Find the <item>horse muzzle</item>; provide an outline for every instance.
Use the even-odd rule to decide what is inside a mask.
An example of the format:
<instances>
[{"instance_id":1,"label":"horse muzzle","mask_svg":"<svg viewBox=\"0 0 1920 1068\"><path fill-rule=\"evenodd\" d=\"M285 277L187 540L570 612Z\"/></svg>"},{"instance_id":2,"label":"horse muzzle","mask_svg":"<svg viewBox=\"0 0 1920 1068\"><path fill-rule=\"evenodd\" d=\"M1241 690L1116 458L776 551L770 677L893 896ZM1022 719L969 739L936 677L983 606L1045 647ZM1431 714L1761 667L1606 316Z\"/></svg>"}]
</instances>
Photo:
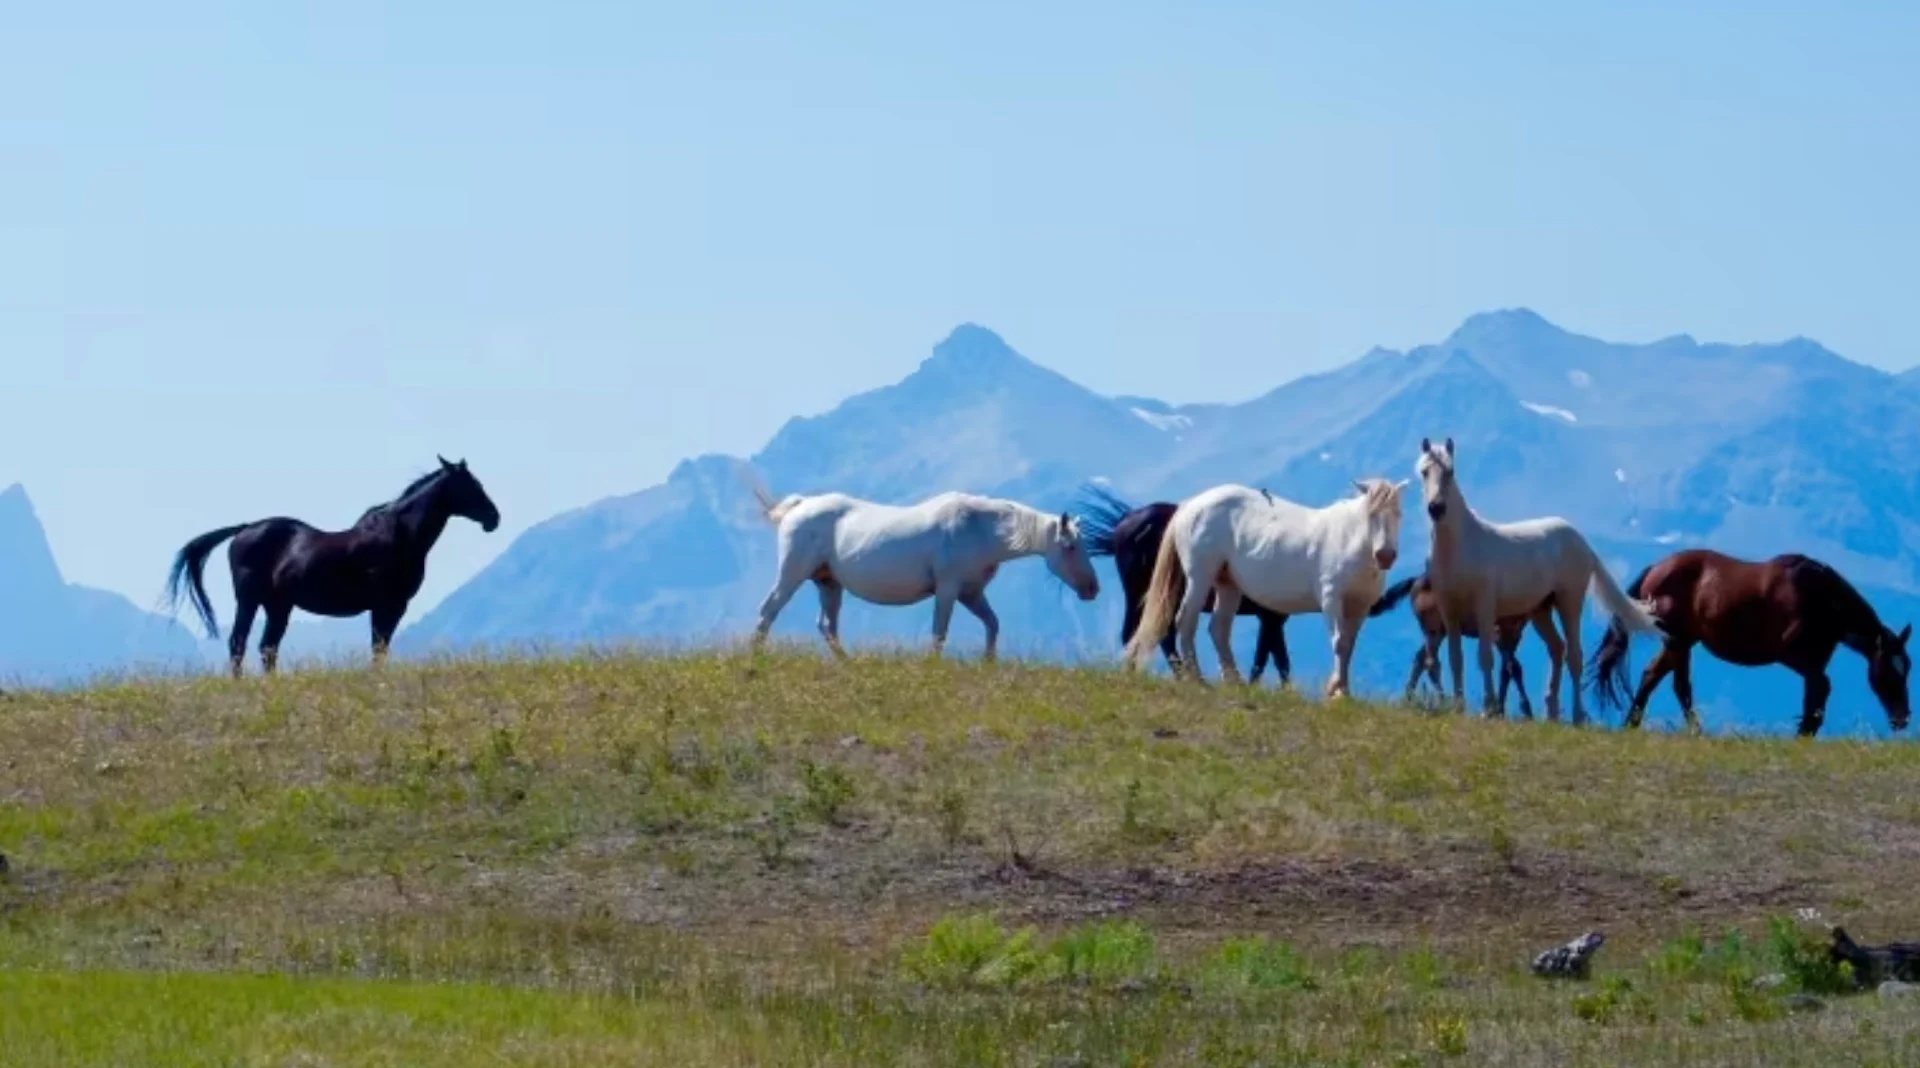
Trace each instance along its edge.
<instances>
[{"instance_id":1,"label":"horse muzzle","mask_svg":"<svg viewBox=\"0 0 1920 1068\"><path fill-rule=\"evenodd\" d=\"M1375 561L1381 572L1390 571L1397 560L1397 551L1392 549L1379 549L1374 554Z\"/></svg>"},{"instance_id":2,"label":"horse muzzle","mask_svg":"<svg viewBox=\"0 0 1920 1068\"><path fill-rule=\"evenodd\" d=\"M1446 506L1444 502L1435 502L1427 505L1426 510L1430 520L1437 522L1443 519L1446 513Z\"/></svg>"},{"instance_id":3,"label":"horse muzzle","mask_svg":"<svg viewBox=\"0 0 1920 1068\"><path fill-rule=\"evenodd\" d=\"M1080 600L1084 602L1096 600L1099 590L1097 582L1086 584L1077 588L1076 592Z\"/></svg>"}]
</instances>

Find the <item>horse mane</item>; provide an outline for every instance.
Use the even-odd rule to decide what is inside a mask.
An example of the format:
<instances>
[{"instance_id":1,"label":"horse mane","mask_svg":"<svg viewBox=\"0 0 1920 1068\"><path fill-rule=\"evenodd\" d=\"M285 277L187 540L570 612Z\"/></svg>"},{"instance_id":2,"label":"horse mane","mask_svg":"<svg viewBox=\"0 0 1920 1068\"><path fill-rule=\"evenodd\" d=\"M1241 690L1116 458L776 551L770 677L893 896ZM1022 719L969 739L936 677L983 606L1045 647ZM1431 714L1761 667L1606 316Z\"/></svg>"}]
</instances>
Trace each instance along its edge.
<instances>
[{"instance_id":1,"label":"horse mane","mask_svg":"<svg viewBox=\"0 0 1920 1068\"><path fill-rule=\"evenodd\" d=\"M1116 547L1115 538L1117 525L1134 510L1131 506L1103 487L1093 483L1087 483L1082 487L1080 500L1072 510L1079 520L1083 545L1090 557L1113 555Z\"/></svg>"},{"instance_id":2,"label":"horse mane","mask_svg":"<svg viewBox=\"0 0 1920 1068\"><path fill-rule=\"evenodd\" d=\"M1874 608L1852 583L1831 566L1821 561L1799 554L1790 554L1787 562L1790 569L1810 571L1831 582L1841 617L1850 621L1843 631L1841 642L1862 655L1871 655L1873 640L1887 630Z\"/></svg>"},{"instance_id":3,"label":"horse mane","mask_svg":"<svg viewBox=\"0 0 1920 1068\"><path fill-rule=\"evenodd\" d=\"M1396 498L1396 489L1395 484L1383 478L1368 478L1357 481L1356 488L1360 497L1365 500L1368 514L1377 513L1388 507Z\"/></svg>"},{"instance_id":4,"label":"horse mane","mask_svg":"<svg viewBox=\"0 0 1920 1068\"><path fill-rule=\"evenodd\" d=\"M400 493L390 500L370 507L364 512L357 522L363 522L377 513L391 510L444 474L444 469L436 469L420 476L409 483Z\"/></svg>"}]
</instances>

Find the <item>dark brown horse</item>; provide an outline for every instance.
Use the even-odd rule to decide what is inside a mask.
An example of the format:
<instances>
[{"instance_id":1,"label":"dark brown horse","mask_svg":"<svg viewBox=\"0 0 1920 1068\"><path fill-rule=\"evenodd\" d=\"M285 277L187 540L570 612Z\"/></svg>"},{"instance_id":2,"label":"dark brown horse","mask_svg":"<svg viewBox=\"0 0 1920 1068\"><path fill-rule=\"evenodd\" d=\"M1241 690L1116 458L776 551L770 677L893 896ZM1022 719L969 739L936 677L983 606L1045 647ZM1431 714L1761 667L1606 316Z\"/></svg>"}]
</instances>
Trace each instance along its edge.
<instances>
[{"instance_id":1,"label":"dark brown horse","mask_svg":"<svg viewBox=\"0 0 1920 1068\"><path fill-rule=\"evenodd\" d=\"M1428 577L1424 574L1401 580L1388 588L1369 610L1370 618L1385 614L1411 595L1413 611L1422 634L1422 642L1415 652L1404 698L1412 702L1422 673L1427 674L1435 691L1442 691L1438 649L1446 634L1445 623ZM1520 712L1527 719L1533 718L1516 652L1529 620L1527 616L1514 616L1498 620L1496 637L1501 669L1494 706L1499 715L1504 715L1505 702L1510 684L1517 689ZM1477 627L1471 619L1463 621L1462 638L1478 639ZM1551 636L1550 649L1559 643L1558 635L1550 630L1543 631L1543 638Z\"/></svg>"},{"instance_id":2,"label":"dark brown horse","mask_svg":"<svg viewBox=\"0 0 1920 1068\"><path fill-rule=\"evenodd\" d=\"M177 607L183 582L210 638L218 639L217 625L203 582L204 563L214 548L231 537L229 557L237 610L228 642L233 676L241 675L246 644L256 610L265 609L266 625L259 644L263 670L271 675L276 668L278 648L295 608L321 616L348 617L370 612L374 661L383 661L394 632L424 579L426 558L452 516L475 520L488 533L498 528L499 511L463 461L452 463L441 457L438 469L414 481L394 501L368 509L351 529L339 532L322 531L296 519L279 517L218 529L191 540L177 553L168 579L168 603Z\"/></svg>"},{"instance_id":3,"label":"dark brown horse","mask_svg":"<svg viewBox=\"0 0 1920 1068\"><path fill-rule=\"evenodd\" d=\"M1829 565L1799 554L1780 555L1763 562L1746 561L1708 550L1686 550L1667 557L1640 573L1626 590L1631 597L1650 601L1666 635L1660 652L1645 670L1626 715L1626 728L1638 728L1654 689L1670 673L1690 730L1700 730L1693 704L1690 671L1692 650L1697 644L1722 661L1745 666L1784 665L1804 678L1803 708L1797 733L1810 738L1821 728L1831 687L1826 671L1837 646L1844 645L1866 658L1869 685L1883 707L1893 730L1904 730L1909 718L1908 676L1912 664L1906 650L1911 624L1896 633L1886 627L1864 597ZM1618 707L1628 685L1628 635L1617 625L1608 631L1591 666L1590 680L1603 707Z\"/></svg>"},{"instance_id":4,"label":"dark brown horse","mask_svg":"<svg viewBox=\"0 0 1920 1068\"><path fill-rule=\"evenodd\" d=\"M1163 501L1133 508L1100 486L1084 486L1082 501L1075 511L1081 522L1083 544L1090 556L1113 556L1123 589L1126 605L1121 638L1123 646L1130 642L1139 625L1159 546L1177 505ZM1286 616L1255 604L1250 598L1242 598L1236 616L1255 616L1260 620L1250 681L1258 682L1270 658L1283 686L1290 680L1290 661L1284 638ZM1159 643L1170 667L1179 671L1174 629L1170 626ZM1211 614L1214 602L1210 594L1204 608Z\"/></svg>"}]
</instances>

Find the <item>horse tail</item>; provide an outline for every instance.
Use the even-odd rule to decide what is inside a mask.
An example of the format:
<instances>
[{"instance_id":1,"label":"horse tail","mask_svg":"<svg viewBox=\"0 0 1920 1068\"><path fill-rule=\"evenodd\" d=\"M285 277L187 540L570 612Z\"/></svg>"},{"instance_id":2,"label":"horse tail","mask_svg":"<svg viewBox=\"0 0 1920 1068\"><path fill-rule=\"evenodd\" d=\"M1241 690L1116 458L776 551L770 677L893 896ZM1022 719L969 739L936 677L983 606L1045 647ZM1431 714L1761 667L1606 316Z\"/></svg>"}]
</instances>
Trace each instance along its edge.
<instances>
[{"instance_id":1,"label":"horse tail","mask_svg":"<svg viewBox=\"0 0 1920 1068\"><path fill-rule=\"evenodd\" d=\"M1082 543L1089 557L1113 556L1116 546L1116 529L1121 521L1133 511L1132 507L1105 488L1089 482L1082 487L1080 500L1072 510L1080 522Z\"/></svg>"},{"instance_id":2,"label":"horse tail","mask_svg":"<svg viewBox=\"0 0 1920 1068\"><path fill-rule=\"evenodd\" d=\"M1381 596L1371 607L1368 612L1369 617L1377 617L1390 611L1409 596L1422 576L1412 576L1404 579L1387 588Z\"/></svg>"},{"instance_id":3,"label":"horse tail","mask_svg":"<svg viewBox=\"0 0 1920 1068\"><path fill-rule=\"evenodd\" d=\"M1171 624L1178 604L1185 591L1185 574L1176 550L1174 531L1171 526L1161 539L1143 609L1141 620L1124 652L1129 667L1137 669L1151 654Z\"/></svg>"},{"instance_id":4,"label":"horse tail","mask_svg":"<svg viewBox=\"0 0 1920 1068\"><path fill-rule=\"evenodd\" d=\"M1619 616L1611 621L1589 668L1587 681L1602 709L1617 709L1625 702L1631 683L1628 658L1630 635L1627 623ZM1651 570L1651 566L1641 571L1629 584L1625 592L1627 597L1637 600L1641 597L1644 582Z\"/></svg>"},{"instance_id":5,"label":"horse tail","mask_svg":"<svg viewBox=\"0 0 1920 1068\"><path fill-rule=\"evenodd\" d=\"M1588 546L1591 563L1590 587L1615 624L1624 624L1626 631L1657 637L1664 637L1664 629L1654 614L1652 604L1622 590L1595 552Z\"/></svg>"},{"instance_id":6,"label":"horse tail","mask_svg":"<svg viewBox=\"0 0 1920 1068\"><path fill-rule=\"evenodd\" d=\"M169 573L166 596L169 612L177 610L184 580L190 602L202 623L210 640L218 640L219 633L211 604L203 583L204 566L207 558L216 547L246 528L249 524L239 524L208 532L188 542L176 555Z\"/></svg>"},{"instance_id":7,"label":"horse tail","mask_svg":"<svg viewBox=\"0 0 1920 1068\"><path fill-rule=\"evenodd\" d=\"M737 477L753 493L761 513L768 523L777 527L785 515L804 500L803 495L791 494L782 499L776 500L747 464L743 462L736 467Z\"/></svg>"}]
</instances>

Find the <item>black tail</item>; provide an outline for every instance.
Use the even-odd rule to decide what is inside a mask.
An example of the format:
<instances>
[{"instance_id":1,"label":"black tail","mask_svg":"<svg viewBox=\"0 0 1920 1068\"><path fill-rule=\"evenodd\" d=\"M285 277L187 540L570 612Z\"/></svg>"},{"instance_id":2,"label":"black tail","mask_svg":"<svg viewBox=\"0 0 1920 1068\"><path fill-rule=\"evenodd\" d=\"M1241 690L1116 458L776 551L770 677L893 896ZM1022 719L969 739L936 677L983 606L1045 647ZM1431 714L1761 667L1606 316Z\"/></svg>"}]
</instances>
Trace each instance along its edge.
<instances>
[{"instance_id":1,"label":"black tail","mask_svg":"<svg viewBox=\"0 0 1920 1068\"><path fill-rule=\"evenodd\" d=\"M217 640L220 635L209 599L203 584L203 572L206 559L217 546L241 531L249 524L241 524L208 532L188 542L176 555L169 574L166 597L170 611L177 609L183 578L187 581L187 591L192 605L203 624L210 639Z\"/></svg>"},{"instance_id":2,"label":"black tail","mask_svg":"<svg viewBox=\"0 0 1920 1068\"><path fill-rule=\"evenodd\" d=\"M1617 618L1612 621L1589 667L1587 684L1594 692L1597 703L1604 709L1618 709L1626 702L1631 685L1629 659L1630 635L1624 622ZM1642 585L1650 571L1650 567L1637 574L1626 588L1627 595L1637 600L1641 597Z\"/></svg>"},{"instance_id":3,"label":"black tail","mask_svg":"<svg viewBox=\"0 0 1920 1068\"><path fill-rule=\"evenodd\" d=\"M1120 521L1133 511L1132 507L1104 488L1096 484L1089 483L1082 486L1081 499L1072 510L1080 521L1082 544L1089 556L1112 556L1115 550L1115 531Z\"/></svg>"},{"instance_id":4,"label":"black tail","mask_svg":"<svg viewBox=\"0 0 1920 1068\"><path fill-rule=\"evenodd\" d=\"M1409 596L1418 582L1425 575L1418 575L1401 580L1387 588L1382 595L1369 610L1368 617L1377 617L1390 611Z\"/></svg>"}]
</instances>

